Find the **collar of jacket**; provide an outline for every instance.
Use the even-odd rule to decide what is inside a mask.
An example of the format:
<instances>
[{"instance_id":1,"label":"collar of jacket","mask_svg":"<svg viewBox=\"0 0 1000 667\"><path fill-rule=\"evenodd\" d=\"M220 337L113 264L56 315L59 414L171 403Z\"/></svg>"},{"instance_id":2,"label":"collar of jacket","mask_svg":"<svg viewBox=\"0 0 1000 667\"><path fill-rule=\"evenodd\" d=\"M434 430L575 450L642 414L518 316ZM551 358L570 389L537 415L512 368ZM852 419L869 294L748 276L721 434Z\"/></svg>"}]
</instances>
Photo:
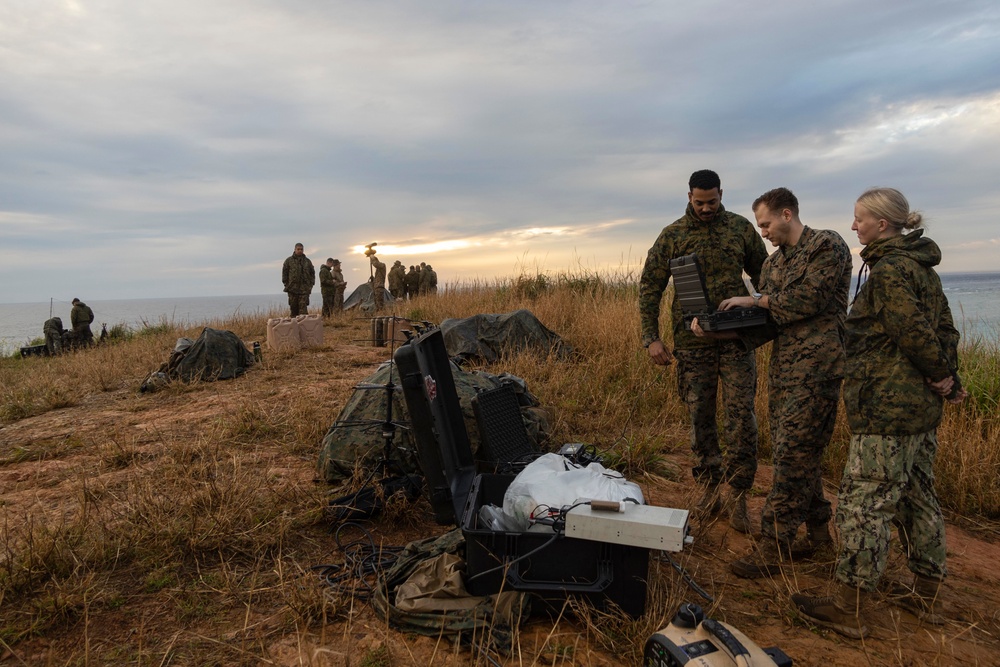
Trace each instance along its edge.
<instances>
[{"instance_id":1,"label":"collar of jacket","mask_svg":"<svg viewBox=\"0 0 1000 667\"><path fill-rule=\"evenodd\" d=\"M693 206L689 202L684 215L691 221L697 224L712 224L720 221L726 211L724 205L720 203L719 208L714 218L706 223L695 213Z\"/></svg>"}]
</instances>

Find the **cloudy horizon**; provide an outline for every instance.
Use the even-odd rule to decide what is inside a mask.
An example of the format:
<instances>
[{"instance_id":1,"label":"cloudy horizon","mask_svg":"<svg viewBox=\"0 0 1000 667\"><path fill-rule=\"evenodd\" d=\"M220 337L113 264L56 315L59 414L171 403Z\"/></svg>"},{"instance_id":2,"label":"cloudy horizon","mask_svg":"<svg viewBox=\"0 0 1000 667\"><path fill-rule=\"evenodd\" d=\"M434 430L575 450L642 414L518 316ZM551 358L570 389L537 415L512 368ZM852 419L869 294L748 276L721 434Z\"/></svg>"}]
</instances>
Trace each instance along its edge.
<instances>
[{"instance_id":1,"label":"cloudy horizon","mask_svg":"<svg viewBox=\"0 0 1000 667\"><path fill-rule=\"evenodd\" d=\"M1000 270L1000 191L1000 7L988 2L773 3L765 10L742 3L716 1L679 11L671 3L531 2L314 3L297 0L133 2L68 0L5 3L0 18L0 303L81 297L85 300L278 293L281 263L301 241L315 264L337 256L352 285L368 277L367 261L357 249L376 241L384 260L432 264L443 283L513 275L520 271L613 271L638 266L661 228L683 214L689 173L707 167L721 173L726 208L752 218L749 203L764 190L785 185L797 193L806 225L837 230L858 251L850 226L855 198L873 184L898 187L928 219L928 235L943 247L942 272Z\"/></svg>"}]
</instances>

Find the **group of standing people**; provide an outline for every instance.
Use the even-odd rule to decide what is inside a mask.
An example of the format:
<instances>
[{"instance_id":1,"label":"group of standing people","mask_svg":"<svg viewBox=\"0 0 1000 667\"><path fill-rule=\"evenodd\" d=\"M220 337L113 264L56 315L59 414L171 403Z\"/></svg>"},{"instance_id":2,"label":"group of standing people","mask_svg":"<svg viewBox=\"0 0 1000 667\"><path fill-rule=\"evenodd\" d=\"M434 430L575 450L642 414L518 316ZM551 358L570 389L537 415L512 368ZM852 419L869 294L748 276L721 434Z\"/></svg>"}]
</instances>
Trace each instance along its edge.
<instances>
[{"instance_id":1,"label":"group of standing people","mask_svg":"<svg viewBox=\"0 0 1000 667\"><path fill-rule=\"evenodd\" d=\"M92 345L94 341L91 325L95 319L94 311L78 298L73 298L70 316L71 330L64 330L61 317L52 317L43 324L46 351L51 357L60 354L67 348Z\"/></svg>"},{"instance_id":2,"label":"group of standing people","mask_svg":"<svg viewBox=\"0 0 1000 667\"><path fill-rule=\"evenodd\" d=\"M311 292L316 282L316 273L311 260L305 255L303 243L296 243L292 254L284 261L282 269L282 281L287 294L291 317L307 314ZM343 310L343 297L346 286L339 259L329 258L320 268L319 275L321 291L323 301L322 312L323 318Z\"/></svg>"},{"instance_id":3,"label":"group of standing people","mask_svg":"<svg viewBox=\"0 0 1000 667\"><path fill-rule=\"evenodd\" d=\"M793 602L804 617L855 639L868 633L860 611L866 594L874 590L884 571L893 524L908 548L908 565L915 576L913 584L896 586L892 600L927 621L941 622L934 605L945 573L944 524L932 481L937 429L944 401L960 402L966 394L958 385L957 333L935 267L941 260L940 249L919 230L922 220L898 189L873 187L856 201L852 229L858 233L867 280L861 280L848 313L852 261L849 247L836 231L810 229L800 220L798 199L785 187L763 193L752 205L760 235L749 220L723 208L721 181L714 171L702 170L691 174L686 214L663 230L649 252L639 285L643 342L654 364L666 365L676 358L679 395L689 409L695 479L703 489L694 509L700 522L724 512L733 528L749 534L753 527L745 500L756 474L755 348L772 341L768 380L768 406L775 475L762 512L758 545L730 566L735 575L750 578L777 574L794 560L836 551L829 524L834 515L822 489L822 455L832 436L842 387L852 436L835 518L841 537L836 569L837 592L831 596L793 595ZM687 326L676 298L672 302L673 350L668 350L659 332L660 301L670 279L670 260L694 253L699 257L709 299L719 310L755 306L768 310L770 323L738 332L705 332L696 319ZM721 384L728 444L723 454L716 424L716 398ZM777 248L768 256L761 237ZM743 273L747 273L754 289L749 295ZM805 538L795 538L804 523Z\"/></svg>"},{"instance_id":4,"label":"group of standing people","mask_svg":"<svg viewBox=\"0 0 1000 667\"><path fill-rule=\"evenodd\" d=\"M379 260L374 252L369 256L372 269L372 284L375 297L376 311L382 311L384 303L384 288L388 277L388 291L394 300L410 299L420 296L437 294L437 274L430 265L422 262L418 265L411 265L408 273L403 263L397 259L387 275L385 264Z\"/></svg>"},{"instance_id":5,"label":"group of standing people","mask_svg":"<svg viewBox=\"0 0 1000 667\"><path fill-rule=\"evenodd\" d=\"M396 299L410 299L420 296L437 294L437 274L430 265L422 262L418 265L411 265L408 271L401 261L397 260L394 265L389 271L388 280L390 294Z\"/></svg>"},{"instance_id":6,"label":"group of standing people","mask_svg":"<svg viewBox=\"0 0 1000 667\"><path fill-rule=\"evenodd\" d=\"M373 249L369 248L368 255L371 267L369 282L376 311L382 311L384 307L386 281L388 277L389 292L394 299L404 299L437 293L437 274L430 265L422 262L418 265L411 265L408 272L399 259L387 273L385 263L380 260ZM292 254L283 262L282 279L292 317L307 314L310 296L316 281L316 274L311 260L305 255L303 244L297 243ZM339 259L330 258L320 267L319 279L323 300L322 317L328 317L343 310L346 284Z\"/></svg>"}]
</instances>

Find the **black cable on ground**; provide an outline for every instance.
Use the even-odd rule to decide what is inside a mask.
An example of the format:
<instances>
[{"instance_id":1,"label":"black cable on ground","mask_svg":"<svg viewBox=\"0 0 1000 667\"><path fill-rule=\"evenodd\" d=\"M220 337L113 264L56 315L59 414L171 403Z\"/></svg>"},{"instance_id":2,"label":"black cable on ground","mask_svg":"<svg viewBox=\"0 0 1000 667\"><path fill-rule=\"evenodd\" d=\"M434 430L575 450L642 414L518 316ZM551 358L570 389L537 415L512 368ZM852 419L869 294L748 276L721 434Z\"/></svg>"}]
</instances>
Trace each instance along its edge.
<instances>
[{"instance_id":1,"label":"black cable on ground","mask_svg":"<svg viewBox=\"0 0 1000 667\"><path fill-rule=\"evenodd\" d=\"M704 599L709 602L715 602L714 597L709 594L695 582L682 566L673 559L666 551L661 552L676 571L680 574L682 578L689 587Z\"/></svg>"},{"instance_id":2,"label":"black cable on ground","mask_svg":"<svg viewBox=\"0 0 1000 667\"><path fill-rule=\"evenodd\" d=\"M325 564L313 566L312 570L317 572L323 582L329 586L344 594L366 602L373 596L379 575L393 566L405 547L393 546L377 546L369 532L358 523L347 522L338 527L333 535L338 548L344 555L344 564ZM348 527L362 532L360 537L348 542L343 541L341 534Z\"/></svg>"}]
</instances>

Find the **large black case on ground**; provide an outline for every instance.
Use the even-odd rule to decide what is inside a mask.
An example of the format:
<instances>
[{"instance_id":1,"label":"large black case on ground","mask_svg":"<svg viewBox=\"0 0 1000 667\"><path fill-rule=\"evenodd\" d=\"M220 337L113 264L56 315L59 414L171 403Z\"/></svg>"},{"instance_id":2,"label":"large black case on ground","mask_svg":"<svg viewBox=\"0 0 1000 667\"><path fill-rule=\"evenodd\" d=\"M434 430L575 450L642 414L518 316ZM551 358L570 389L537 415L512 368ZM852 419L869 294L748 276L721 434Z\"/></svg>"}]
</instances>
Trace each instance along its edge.
<instances>
[{"instance_id":1,"label":"large black case on ground","mask_svg":"<svg viewBox=\"0 0 1000 667\"><path fill-rule=\"evenodd\" d=\"M514 478L508 475L481 474L475 478L463 515L461 526L466 542L467 588L473 595L485 595L497 592L502 588L533 592L551 601L560 602L568 593L581 594L597 607L607 609L610 601L632 617L639 617L644 613L647 595L648 549L637 547L570 538L560 535L550 546L543 546L552 539L553 532L500 532L479 526L479 510L484 504L502 506L505 492ZM532 555L516 562L511 562L528 554Z\"/></svg>"},{"instance_id":2,"label":"large black case on ground","mask_svg":"<svg viewBox=\"0 0 1000 667\"><path fill-rule=\"evenodd\" d=\"M479 508L486 504L503 505L504 493L514 477L488 474L477 475L441 331L434 329L415 338L396 352L395 359L398 365L421 464L430 490L431 502L439 522L446 523L452 518L462 528L466 541L467 583L469 591L476 595L492 594L504 589L535 593L558 605L569 594L580 594L596 606L607 609L612 602L632 617L641 616L645 610L648 569L648 549L565 537L561 535L549 545L539 549L552 538L553 532L502 532L479 527Z\"/></svg>"}]
</instances>

